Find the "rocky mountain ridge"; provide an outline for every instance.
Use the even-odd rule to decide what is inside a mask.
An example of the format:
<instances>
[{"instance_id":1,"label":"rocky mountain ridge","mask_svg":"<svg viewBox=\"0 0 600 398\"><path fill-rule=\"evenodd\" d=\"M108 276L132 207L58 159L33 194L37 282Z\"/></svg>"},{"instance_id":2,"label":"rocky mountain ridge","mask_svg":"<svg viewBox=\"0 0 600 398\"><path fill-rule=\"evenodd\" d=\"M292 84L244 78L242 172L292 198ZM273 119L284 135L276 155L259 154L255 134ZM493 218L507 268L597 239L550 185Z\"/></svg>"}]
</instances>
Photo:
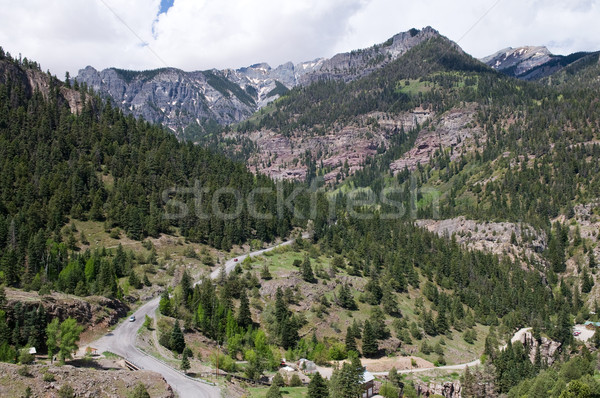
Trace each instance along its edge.
<instances>
[{"instance_id":1,"label":"rocky mountain ridge","mask_svg":"<svg viewBox=\"0 0 600 398\"><path fill-rule=\"evenodd\" d=\"M507 75L524 80L538 80L550 76L589 54L585 52L578 52L565 56L552 54L548 48L544 46L525 46L516 48L509 47L501 50L480 60L487 65Z\"/></svg>"},{"instance_id":2,"label":"rocky mountain ridge","mask_svg":"<svg viewBox=\"0 0 600 398\"><path fill-rule=\"evenodd\" d=\"M80 70L74 80L87 85L102 95L112 99L114 103L126 112L153 122L165 124L183 139L183 130L192 125L201 126L200 131L206 131L211 124L225 125L245 120L256 111L294 87L301 85L307 85L319 80L342 80L347 82L363 77L395 60L411 48L439 33L430 26L421 30L413 29L394 36L383 43L364 49L338 54L329 59L322 58L296 64L289 62L274 68L265 63L258 63L245 68L186 72L173 68L167 68L145 71L129 71L113 68L99 71L90 66Z\"/></svg>"},{"instance_id":3,"label":"rocky mountain ridge","mask_svg":"<svg viewBox=\"0 0 600 398\"><path fill-rule=\"evenodd\" d=\"M35 91L39 91L46 100L49 96L51 90L57 89L59 94L58 98L59 102L67 104L73 113L82 111L85 100L79 91L63 86L55 77L43 72L34 66L23 68L19 68L12 63L5 60L0 59L0 84L5 84L12 81L16 81L21 82L24 90L24 95L28 97L32 96Z\"/></svg>"}]
</instances>

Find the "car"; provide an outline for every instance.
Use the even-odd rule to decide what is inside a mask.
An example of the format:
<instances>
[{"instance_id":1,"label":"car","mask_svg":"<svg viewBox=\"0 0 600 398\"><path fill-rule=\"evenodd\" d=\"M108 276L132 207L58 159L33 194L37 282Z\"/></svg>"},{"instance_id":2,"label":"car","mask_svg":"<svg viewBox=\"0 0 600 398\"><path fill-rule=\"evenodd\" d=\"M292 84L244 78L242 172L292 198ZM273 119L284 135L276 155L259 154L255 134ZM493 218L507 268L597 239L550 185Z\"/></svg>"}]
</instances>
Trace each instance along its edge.
<instances>
[{"instance_id":1,"label":"car","mask_svg":"<svg viewBox=\"0 0 600 398\"><path fill-rule=\"evenodd\" d=\"M238 259L236 258L235 257L233 261L235 262L238 262Z\"/></svg>"},{"instance_id":2,"label":"car","mask_svg":"<svg viewBox=\"0 0 600 398\"><path fill-rule=\"evenodd\" d=\"M574 331L573 335L576 336L578 336L582 333L579 331Z\"/></svg>"},{"instance_id":3,"label":"car","mask_svg":"<svg viewBox=\"0 0 600 398\"><path fill-rule=\"evenodd\" d=\"M131 316L129 319L129 322L134 322L136 320L135 316Z\"/></svg>"}]
</instances>

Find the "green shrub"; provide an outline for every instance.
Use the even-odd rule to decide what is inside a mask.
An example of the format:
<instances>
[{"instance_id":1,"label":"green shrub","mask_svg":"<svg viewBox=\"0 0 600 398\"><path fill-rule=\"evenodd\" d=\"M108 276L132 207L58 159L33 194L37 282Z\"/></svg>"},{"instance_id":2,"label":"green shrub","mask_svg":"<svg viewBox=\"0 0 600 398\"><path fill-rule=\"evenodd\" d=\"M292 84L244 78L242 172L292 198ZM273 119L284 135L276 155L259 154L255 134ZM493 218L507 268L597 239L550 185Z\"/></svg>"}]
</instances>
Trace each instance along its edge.
<instances>
[{"instance_id":1,"label":"green shrub","mask_svg":"<svg viewBox=\"0 0 600 398\"><path fill-rule=\"evenodd\" d=\"M29 353L27 348L24 348L21 352L19 356L19 363L23 364L24 365L30 364L34 361L35 357L31 354Z\"/></svg>"},{"instance_id":2,"label":"green shrub","mask_svg":"<svg viewBox=\"0 0 600 398\"><path fill-rule=\"evenodd\" d=\"M399 395L399 391L397 387L388 382L386 382L381 386L379 394L384 397L387 398L397 398Z\"/></svg>"},{"instance_id":3,"label":"green shrub","mask_svg":"<svg viewBox=\"0 0 600 398\"><path fill-rule=\"evenodd\" d=\"M293 375L290 380L289 385L291 387L298 387L302 386L302 382L298 374L293 374Z\"/></svg>"},{"instance_id":4,"label":"green shrub","mask_svg":"<svg viewBox=\"0 0 600 398\"><path fill-rule=\"evenodd\" d=\"M58 394L60 398L75 398L75 393L72 387L68 384L64 384L58 391Z\"/></svg>"},{"instance_id":5,"label":"green shrub","mask_svg":"<svg viewBox=\"0 0 600 398\"><path fill-rule=\"evenodd\" d=\"M277 373L276 373L272 380L272 384L280 387L284 387L285 386L285 382L281 374L279 372Z\"/></svg>"},{"instance_id":6,"label":"green shrub","mask_svg":"<svg viewBox=\"0 0 600 398\"><path fill-rule=\"evenodd\" d=\"M25 365L21 367L17 370L17 373L21 376L26 377L30 377L31 375L29 371L29 369L27 365Z\"/></svg>"}]
</instances>

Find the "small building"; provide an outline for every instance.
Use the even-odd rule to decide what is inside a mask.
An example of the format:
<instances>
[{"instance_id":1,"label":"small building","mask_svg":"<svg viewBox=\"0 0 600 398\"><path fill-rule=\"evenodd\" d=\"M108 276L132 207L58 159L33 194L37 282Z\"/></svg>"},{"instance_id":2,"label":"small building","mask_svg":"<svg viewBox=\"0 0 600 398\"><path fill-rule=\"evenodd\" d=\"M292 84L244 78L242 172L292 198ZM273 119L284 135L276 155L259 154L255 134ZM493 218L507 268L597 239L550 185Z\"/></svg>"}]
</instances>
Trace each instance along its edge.
<instances>
[{"instance_id":1,"label":"small building","mask_svg":"<svg viewBox=\"0 0 600 398\"><path fill-rule=\"evenodd\" d=\"M598 328L600 327L600 322L596 322L586 321L584 324L584 326L588 327L589 326L593 327Z\"/></svg>"},{"instance_id":2,"label":"small building","mask_svg":"<svg viewBox=\"0 0 600 398\"><path fill-rule=\"evenodd\" d=\"M299 370L303 372L305 374L312 374L316 372L317 372L317 368L316 364L312 361L303 358L298 361L297 365Z\"/></svg>"},{"instance_id":3,"label":"small building","mask_svg":"<svg viewBox=\"0 0 600 398\"><path fill-rule=\"evenodd\" d=\"M28 353L32 355L36 355L37 353L36 348L34 347L30 347Z\"/></svg>"},{"instance_id":4,"label":"small building","mask_svg":"<svg viewBox=\"0 0 600 398\"><path fill-rule=\"evenodd\" d=\"M374 381L375 377L369 372L365 370L362 376L362 383L363 389L362 398L370 398L374 396Z\"/></svg>"}]
</instances>

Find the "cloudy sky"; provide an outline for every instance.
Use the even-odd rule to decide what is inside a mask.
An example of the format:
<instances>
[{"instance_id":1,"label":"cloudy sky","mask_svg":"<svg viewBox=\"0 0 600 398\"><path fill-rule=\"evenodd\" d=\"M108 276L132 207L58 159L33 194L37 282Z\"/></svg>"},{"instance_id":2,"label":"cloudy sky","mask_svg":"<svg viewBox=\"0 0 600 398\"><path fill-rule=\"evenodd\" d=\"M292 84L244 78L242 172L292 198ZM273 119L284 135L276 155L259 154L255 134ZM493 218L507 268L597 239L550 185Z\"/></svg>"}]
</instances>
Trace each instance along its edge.
<instances>
[{"instance_id":1,"label":"cloudy sky","mask_svg":"<svg viewBox=\"0 0 600 398\"><path fill-rule=\"evenodd\" d=\"M545 45L556 54L566 54L570 52L600 50L600 0L431 0L427 1L403 0L0 0L0 46L14 55L22 54L41 63L42 67L62 78L67 70L74 75L81 68L91 65L99 69L112 66L137 70L171 66L187 70L202 70L212 68L240 67L259 62L267 62L273 66L289 61L299 62L380 43L399 32L430 25L478 58L509 46Z\"/></svg>"}]
</instances>

